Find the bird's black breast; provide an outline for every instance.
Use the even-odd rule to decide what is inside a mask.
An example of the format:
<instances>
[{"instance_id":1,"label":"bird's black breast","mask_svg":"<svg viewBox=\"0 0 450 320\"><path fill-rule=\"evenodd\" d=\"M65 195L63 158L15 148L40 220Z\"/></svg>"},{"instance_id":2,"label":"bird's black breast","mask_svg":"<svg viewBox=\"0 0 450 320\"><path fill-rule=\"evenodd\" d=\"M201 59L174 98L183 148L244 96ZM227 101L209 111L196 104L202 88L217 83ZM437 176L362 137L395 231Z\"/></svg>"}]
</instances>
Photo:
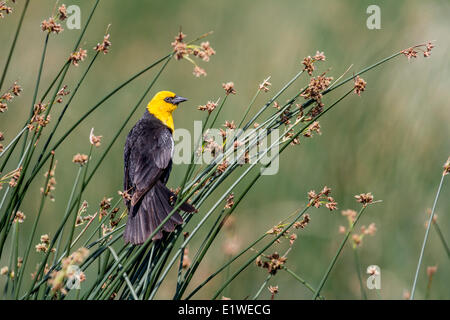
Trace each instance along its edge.
<instances>
[{"instance_id":1,"label":"bird's black breast","mask_svg":"<svg viewBox=\"0 0 450 320\"><path fill-rule=\"evenodd\" d=\"M167 127L158 119L146 111L142 117L131 130L126 139L124 150L124 190L130 190L133 194L133 189L142 188L143 183L150 185L160 179L165 185L168 180L172 166L173 140L171 130Z\"/></svg>"}]
</instances>

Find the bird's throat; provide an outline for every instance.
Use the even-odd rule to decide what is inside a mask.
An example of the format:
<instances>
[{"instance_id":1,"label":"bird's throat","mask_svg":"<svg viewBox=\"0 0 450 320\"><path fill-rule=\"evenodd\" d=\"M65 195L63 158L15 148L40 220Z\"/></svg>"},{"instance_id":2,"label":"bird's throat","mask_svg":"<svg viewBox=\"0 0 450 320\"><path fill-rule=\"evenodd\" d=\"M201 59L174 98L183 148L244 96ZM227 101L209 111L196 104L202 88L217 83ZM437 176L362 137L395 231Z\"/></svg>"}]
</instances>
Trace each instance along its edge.
<instances>
[{"instance_id":1,"label":"bird's throat","mask_svg":"<svg viewBox=\"0 0 450 320\"><path fill-rule=\"evenodd\" d=\"M172 111L162 110L163 109L157 106L153 106L149 104L147 108L148 112L157 118L173 132L174 130L174 123L172 115Z\"/></svg>"}]
</instances>

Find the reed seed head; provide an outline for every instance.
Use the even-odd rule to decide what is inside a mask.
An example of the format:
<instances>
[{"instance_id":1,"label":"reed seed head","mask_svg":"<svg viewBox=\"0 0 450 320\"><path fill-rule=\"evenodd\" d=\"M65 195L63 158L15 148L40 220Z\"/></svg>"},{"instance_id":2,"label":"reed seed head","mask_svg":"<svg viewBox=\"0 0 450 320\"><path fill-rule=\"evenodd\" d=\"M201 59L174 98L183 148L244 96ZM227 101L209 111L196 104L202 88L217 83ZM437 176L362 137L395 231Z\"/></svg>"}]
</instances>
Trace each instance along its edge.
<instances>
[{"instance_id":1,"label":"reed seed head","mask_svg":"<svg viewBox=\"0 0 450 320\"><path fill-rule=\"evenodd\" d=\"M78 153L73 158L72 162L75 163L79 164L81 166L85 165L88 161L88 157L87 155Z\"/></svg>"},{"instance_id":2,"label":"reed seed head","mask_svg":"<svg viewBox=\"0 0 450 320\"><path fill-rule=\"evenodd\" d=\"M61 21L63 21L67 19L68 18L67 14L67 10L65 5L63 3L58 9L58 19Z\"/></svg>"},{"instance_id":3,"label":"reed seed head","mask_svg":"<svg viewBox=\"0 0 450 320\"><path fill-rule=\"evenodd\" d=\"M218 104L217 102L208 101L205 105L199 105L197 109L201 111L207 111L209 114L213 112L216 108Z\"/></svg>"},{"instance_id":4,"label":"reed seed head","mask_svg":"<svg viewBox=\"0 0 450 320\"><path fill-rule=\"evenodd\" d=\"M94 133L94 128L92 128L90 132L89 140L91 144L95 146L95 147L99 147L101 144L101 140L102 136L95 136Z\"/></svg>"},{"instance_id":5,"label":"reed seed head","mask_svg":"<svg viewBox=\"0 0 450 320\"><path fill-rule=\"evenodd\" d=\"M366 81L363 81L365 80L358 76L355 78L354 85L354 91L359 97L361 93L362 92L365 90L366 85Z\"/></svg>"},{"instance_id":6,"label":"reed seed head","mask_svg":"<svg viewBox=\"0 0 450 320\"><path fill-rule=\"evenodd\" d=\"M372 194L372 193L368 192L370 193L364 193L357 195L353 196L356 198L356 201L362 204L364 205L362 206L367 206L367 205L372 203L374 198Z\"/></svg>"},{"instance_id":7,"label":"reed seed head","mask_svg":"<svg viewBox=\"0 0 450 320\"><path fill-rule=\"evenodd\" d=\"M234 87L234 83L232 82L226 82L228 83L223 83L222 86L224 89L226 93L226 95L232 94L236 94L236 91Z\"/></svg>"},{"instance_id":8,"label":"reed seed head","mask_svg":"<svg viewBox=\"0 0 450 320\"><path fill-rule=\"evenodd\" d=\"M103 41L102 43L98 43L94 48L94 50L98 52L102 52L103 54L107 54L111 45L111 41L109 40L110 36L110 34L106 34L104 37Z\"/></svg>"},{"instance_id":9,"label":"reed seed head","mask_svg":"<svg viewBox=\"0 0 450 320\"><path fill-rule=\"evenodd\" d=\"M434 277L433 276L437 271L438 267L436 266L428 266L426 272L427 272L427 276L430 278Z\"/></svg>"},{"instance_id":10,"label":"reed seed head","mask_svg":"<svg viewBox=\"0 0 450 320\"><path fill-rule=\"evenodd\" d=\"M21 211L17 211L14 218L14 223L23 223L26 218L26 215L22 212Z\"/></svg>"},{"instance_id":11,"label":"reed seed head","mask_svg":"<svg viewBox=\"0 0 450 320\"><path fill-rule=\"evenodd\" d=\"M69 57L69 61L75 66L79 66L79 63L85 59L87 55L87 50L85 50L81 48L79 48L79 50L75 52L72 53Z\"/></svg>"},{"instance_id":12,"label":"reed seed head","mask_svg":"<svg viewBox=\"0 0 450 320\"><path fill-rule=\"evenodd\" d=\"M260 85L259 83L259 90L266 92L270 91L269 90L269 88L272 84L268 81L270 79L270 75L268 78L264 80Z\"/></svg>"},{"instance_id":13,"label":"reed seed head","mask_svg":"<svg viewBox=\"0 0 450 320\"><path fill-rule=\"evenodd\" d=\"M51 17L41 22L41 30L45 32L46 31L49 33L53 33L57 34L61 33L64 29L61 26L61 24L57 23L53 17Z\"/></svg>"},{"instance_id":14,"label":"reed seed head","mask_svg":"<svg viewBox=\"0 0 450 320\"><path fill-rule=\"evenodd\" d=\"M444 176L449 174L450 172L450 156L445 163L443 167L444 169L443 174Z\"/></svg>"}]
</instances>

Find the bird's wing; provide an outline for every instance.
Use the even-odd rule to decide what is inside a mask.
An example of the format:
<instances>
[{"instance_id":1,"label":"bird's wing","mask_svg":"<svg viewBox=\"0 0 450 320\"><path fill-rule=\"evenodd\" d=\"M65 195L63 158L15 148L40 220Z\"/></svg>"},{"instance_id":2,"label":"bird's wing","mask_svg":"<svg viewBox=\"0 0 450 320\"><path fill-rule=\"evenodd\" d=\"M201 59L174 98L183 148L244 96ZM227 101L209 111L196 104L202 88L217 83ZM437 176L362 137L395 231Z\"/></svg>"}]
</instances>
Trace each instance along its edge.
<instances>
[{"instance_id":1,"label":"bird's wing","mask_svg":"<svg viewBox=\"0 0 450 320\"><path fill-rule=\"evenodd\" d=\"M124 191L128 191L131 186L131 182L129 174L130 170L130 157L131 151L133 147L134 146L131 138L133 134L134 126L127 137L124 148L124 182L123 180L124 186Z\"/></svg>"},{"instance_id":2,"label":"bird's wing","mask_svg":"<svg viewBox=\"0 0 450 320\"><path fill-rule=\"evenodd\" d=\"M173 144L172 135L169 129L165 127L160 127L146 132L139 135L136 140L134 146L131 151L131 156L135 165L134 166L134 173L132 176L132 183L135 188L132 198L131 203L134 206L154 185L159 179L169 165L172 155Z\"/></svg>"}]
</instances>

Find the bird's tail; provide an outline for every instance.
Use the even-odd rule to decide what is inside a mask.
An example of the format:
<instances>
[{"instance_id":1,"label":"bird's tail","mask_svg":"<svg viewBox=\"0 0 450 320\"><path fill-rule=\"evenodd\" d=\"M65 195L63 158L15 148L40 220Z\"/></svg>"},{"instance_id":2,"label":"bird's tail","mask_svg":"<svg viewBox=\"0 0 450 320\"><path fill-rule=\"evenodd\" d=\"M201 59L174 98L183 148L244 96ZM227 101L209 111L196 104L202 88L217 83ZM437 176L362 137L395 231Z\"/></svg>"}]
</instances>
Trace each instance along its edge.
<instances>
[{"instance_id":1,"label":"bird's tail","mask_svg":"<svg viewBox=\"0 0 450 320\"><path fill-rule=\"evenodd\" d=\"M176 197L174 193L169 190L162 182L158 181L152 189L148 191L136 205L129 207L129 214L127 224L124 233L125 243L140 244L144 243L153 232L170 213L173 209L172 203L176 202ZM163 235L162 231L173 232L178 224L182 224L183 220L179 212L175 212L157 233L153 236L153 240L161 239ZM187 203L183 203L180 207L181 211L192 212L197 211L194 207Z\"/></svg>"}]
</instances>

